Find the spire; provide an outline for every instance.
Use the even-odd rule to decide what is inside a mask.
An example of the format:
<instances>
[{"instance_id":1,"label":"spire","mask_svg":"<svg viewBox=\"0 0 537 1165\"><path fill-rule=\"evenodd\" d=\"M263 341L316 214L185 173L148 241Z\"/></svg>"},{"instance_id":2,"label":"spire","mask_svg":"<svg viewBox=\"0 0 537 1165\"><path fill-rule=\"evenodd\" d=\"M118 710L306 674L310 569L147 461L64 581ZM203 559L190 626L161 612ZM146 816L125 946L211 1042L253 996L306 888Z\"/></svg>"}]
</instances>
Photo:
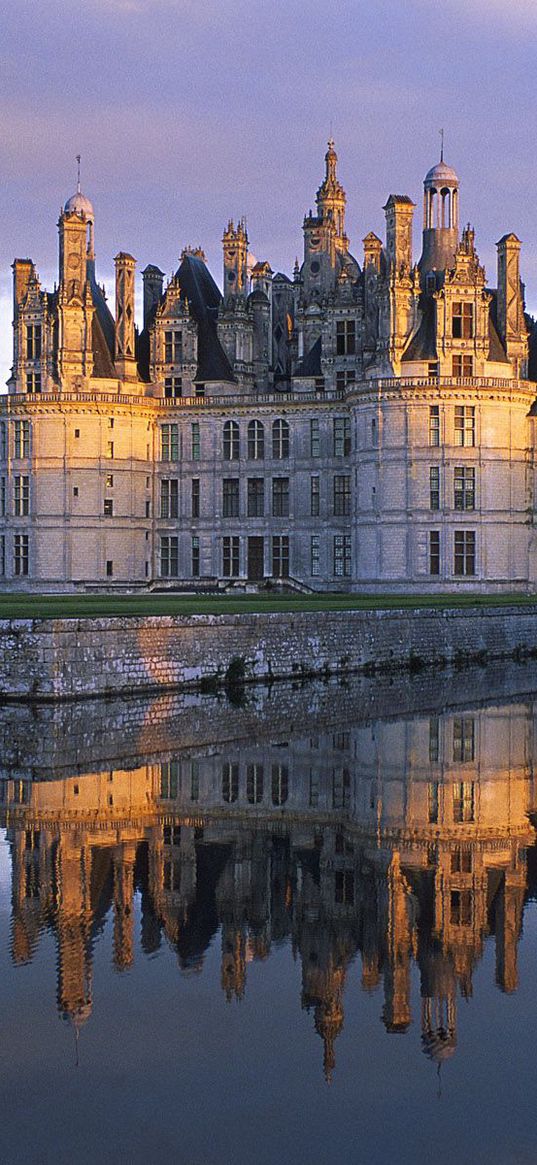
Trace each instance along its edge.
<instances>
[{"instance_id":1,"label":"spire","mask_svg":"<svg viewBox=\"0 0 537 1165\"><path fill-rule=\"evenodd\" d=\"M81 155L77 153L76 157L77 165L77 193L80 194L81 192Z\"/></svg>"},{"instance_id":2,"label":"spire","mask_svg":"<svg viewBox=\"0 0 537 1165\"><path fill-rule=\"evenodd\" d=\"M442 164L444 161L444 129L442 128L439 132L441 140L441 151L440 160Z\"/></svg>"}]
</instances>

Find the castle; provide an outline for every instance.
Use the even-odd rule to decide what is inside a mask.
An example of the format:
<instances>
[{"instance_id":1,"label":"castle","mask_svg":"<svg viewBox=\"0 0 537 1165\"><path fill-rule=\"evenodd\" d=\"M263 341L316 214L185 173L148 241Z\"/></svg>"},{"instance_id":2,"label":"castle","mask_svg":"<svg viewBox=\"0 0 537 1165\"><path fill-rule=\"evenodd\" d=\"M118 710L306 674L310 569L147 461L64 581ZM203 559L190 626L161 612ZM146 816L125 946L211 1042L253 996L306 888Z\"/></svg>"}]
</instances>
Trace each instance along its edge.
<instances>
[{"instance_id":1,"label":"castle","mask_svg":"<svg viewBox=\"0 0 537 1165\"><path fill-rule=\"evenodd\" d=\"M249 258L246 224L229 222L223 237L223 295L209 272L201 249L186 248L168 285L157 265L143 270L143 330L135 327L135 259L123 252L116 256L115 317L95 276L94 208L79 186L59 215L59 284L53 292L43 290L32 261L16 259L14 269L14 357L7 395L0 398L0 568L3 589L167 588L206 589L268 584L337 591L532 591L537 581L537 543L533 523L537 350L520 280L520 242L512 232L498 242L497 288L488 288L470 225L459 231L459 179L443 159L425 175L422 254L417 264L412 253L413 201L394 194L385 203L386 239L366 233L361 266L351 253L345 227L346 194L337 176L337 154L330 140L315 209L304 217L304 257L291 278Z\"/></svg>"}]
</instances>

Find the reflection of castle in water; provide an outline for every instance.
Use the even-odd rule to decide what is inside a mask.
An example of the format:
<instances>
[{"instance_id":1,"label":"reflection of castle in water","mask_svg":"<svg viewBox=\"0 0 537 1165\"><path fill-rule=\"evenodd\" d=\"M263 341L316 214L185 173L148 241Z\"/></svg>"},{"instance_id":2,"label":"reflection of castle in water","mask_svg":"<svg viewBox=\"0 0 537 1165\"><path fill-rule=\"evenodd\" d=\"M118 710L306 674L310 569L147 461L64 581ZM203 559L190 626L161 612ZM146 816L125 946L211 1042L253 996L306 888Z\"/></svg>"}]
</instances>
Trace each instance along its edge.
<instances>
[{"instance_id":1,"label":"reflection of castle in water","mask_svg":"<svg viewBox=\"0 0 537 1165\"><path fill-rule=\"evenodd\" d=\"M334 1069L334 1042L343 1025L343 994L351 962L360 954L362 985L368 992L383 985L383 1020L388 1032L405 1032L411 1021L410 988L412 962L420 971L423 1050L438 1063L456 1049L456 995L471 996L473 971L489 934L496 938L496 983L508 993L517 987L517 947L527 886L526 851L536 840L529 816L535 809L533 704L529 702L468 712L363 725L336 733L225 749L169 756L163 762L45 782L4 780L2 815L11 845L13 868L13 960L31 960L43 928L53 928L58 942L58 1007L79 1026L91 1012L93 946L111 907L114 915L114 965L128 969L134 958L134 893L141 893L141 945L146 954L157 950L164 936L177 952L181 970L199 969L212 936L221 930L221 985L228 999L244 995L248 961L267 958L272 944L290 938L302 966L302 1005L313 1011L315 1026L324 1041L326 1075Z\"/></svg>"}]
</instances>

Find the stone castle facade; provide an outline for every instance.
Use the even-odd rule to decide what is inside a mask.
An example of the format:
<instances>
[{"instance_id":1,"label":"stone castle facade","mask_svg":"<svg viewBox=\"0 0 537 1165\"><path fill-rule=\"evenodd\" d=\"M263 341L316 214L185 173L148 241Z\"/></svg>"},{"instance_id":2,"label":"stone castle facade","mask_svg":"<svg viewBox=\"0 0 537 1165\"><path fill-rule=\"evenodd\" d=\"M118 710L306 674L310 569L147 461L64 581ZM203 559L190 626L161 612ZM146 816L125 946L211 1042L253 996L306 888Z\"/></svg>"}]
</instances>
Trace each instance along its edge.
<instances>
[{"instance_id":1,"label":"stone castle facade","mask_svg":"<svg viewBox=\"0 0 537 1165\"><path fill-rule=\"evenodd\" d=\"M325 176L304 223L304 258L291 279L249 256L246 225L229 222L223 237L223 295L208 271L202 251L187 248L170 283L154 264L143 271L144 325L139 335L135 326L135 260L126 252L116 255L115 316L95 275L94 208L79 188L60 213L59 287L45 292L30 259L14 262L14 360L7 395L0 399L0 565L3 589L167 588L206 589L276 582L315 590L358 591L534 590L537 577L537 541L534 530L536 362L520 276L520 241L508 233L498 243L497 288L488 287L470 226L459 231L459 179L442 159L425 177L422 254L417 263L412 252L413 201L395 194L385 203L386 238L366 234L361 265L351 254L345 227L346 195L338 179L335 146L329 141Z\"/></svg>"}]
</instances>

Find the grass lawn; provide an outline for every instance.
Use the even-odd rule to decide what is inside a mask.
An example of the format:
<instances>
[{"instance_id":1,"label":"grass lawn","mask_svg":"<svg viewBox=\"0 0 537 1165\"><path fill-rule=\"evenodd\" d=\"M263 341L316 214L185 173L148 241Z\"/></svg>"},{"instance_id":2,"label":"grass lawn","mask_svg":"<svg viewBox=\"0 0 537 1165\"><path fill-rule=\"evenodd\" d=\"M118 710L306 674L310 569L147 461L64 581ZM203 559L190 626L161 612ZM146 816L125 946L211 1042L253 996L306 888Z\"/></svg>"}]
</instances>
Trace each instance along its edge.
<instances>
[{"instance_id":1,"label":"grass lawn","mask_svg":"<svg viewBox=\"0 0 537 1165\"><path fill-rule=\"evenodd\" d=\"M228 596L168 594L119 595L115 594L17 595L0 593L0 618L79 618L105 616L175 615L245 613L281 613L356 610L402 609L430 609L452 607L482 607L535 604L537 597L520 594L482 595L478 594L421 596L417 595L287 595L253 594Z\"/></svg>"}]
</instances>

